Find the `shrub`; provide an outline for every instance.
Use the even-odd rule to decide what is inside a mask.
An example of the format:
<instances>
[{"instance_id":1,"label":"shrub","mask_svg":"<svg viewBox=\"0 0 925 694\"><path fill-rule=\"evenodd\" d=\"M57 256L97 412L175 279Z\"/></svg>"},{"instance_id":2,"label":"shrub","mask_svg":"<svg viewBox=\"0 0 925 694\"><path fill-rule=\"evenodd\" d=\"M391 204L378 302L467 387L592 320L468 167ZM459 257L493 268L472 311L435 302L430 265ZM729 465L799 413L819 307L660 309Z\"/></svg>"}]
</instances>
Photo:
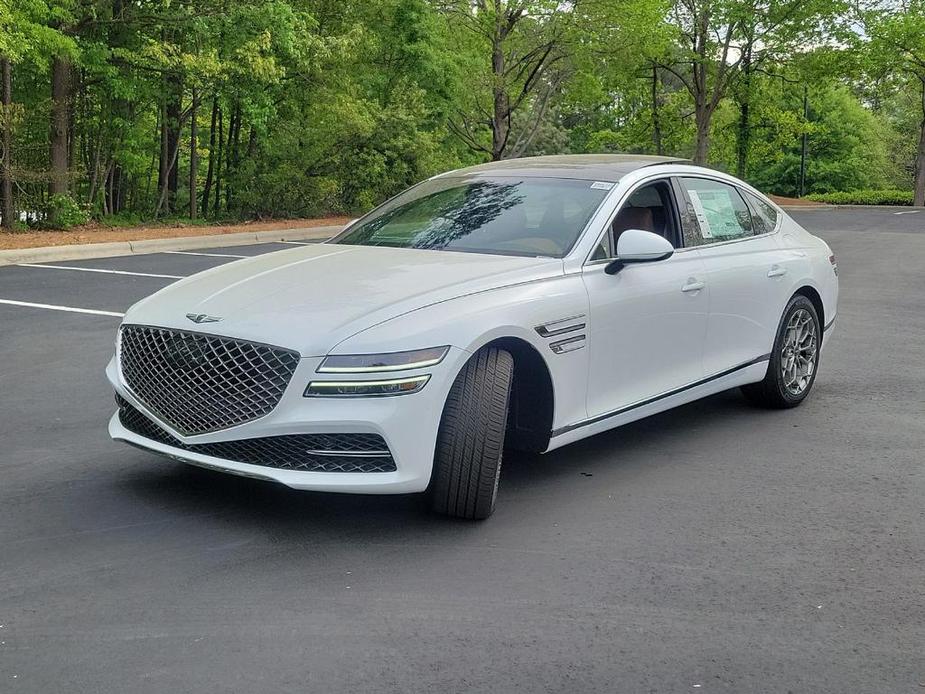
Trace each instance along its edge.
<instances>
[{"instance_id":1,"label":"shrub","mask_svg":"<svg viewBox=\"0 0 925 694\"><path fill-rule=\"evenodd\" d=\"M51 197L42 208L43 218L39 225L41 228L56 229L68 229L75 226L87 223L90 219L89 210L80 204L68 195L58 194Z\"/></svg>"},{"instance_id":2,"label":"shrub","mask_svg":"<svg viewBox=\"0 0 925 694\"><path fill-rule=\"evenodd\" d=\"M805 199L830 204L855 205L891 205L908 206L913 204L913 191L893 190L861 190L842 192L820 193L807 195Z\"/></svg>"}]
</instances>

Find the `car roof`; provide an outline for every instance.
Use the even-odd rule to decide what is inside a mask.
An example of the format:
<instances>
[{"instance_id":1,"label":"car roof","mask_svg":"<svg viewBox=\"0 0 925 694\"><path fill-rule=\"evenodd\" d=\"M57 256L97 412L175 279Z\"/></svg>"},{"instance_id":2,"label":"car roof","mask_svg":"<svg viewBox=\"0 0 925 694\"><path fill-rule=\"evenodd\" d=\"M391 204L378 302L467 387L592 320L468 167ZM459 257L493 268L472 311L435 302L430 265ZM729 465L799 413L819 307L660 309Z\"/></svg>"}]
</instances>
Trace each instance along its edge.
<instances>
[{"instance_id":1,"label":"car roof","mask_svg":"<svg viewBox=\"0 0 925 694\"><path fill-rule=\"evenodd\" d=\"M625 175L641 168L661 164L689 164L689 160L671 157L634 154L577 154L575 155L556 155L529 157L496 161L456 170L442 174L438 177L477 176L485 176L498 175L503 176L568 178L597 181L617 182Z\"/></svg>"}]
</instances>

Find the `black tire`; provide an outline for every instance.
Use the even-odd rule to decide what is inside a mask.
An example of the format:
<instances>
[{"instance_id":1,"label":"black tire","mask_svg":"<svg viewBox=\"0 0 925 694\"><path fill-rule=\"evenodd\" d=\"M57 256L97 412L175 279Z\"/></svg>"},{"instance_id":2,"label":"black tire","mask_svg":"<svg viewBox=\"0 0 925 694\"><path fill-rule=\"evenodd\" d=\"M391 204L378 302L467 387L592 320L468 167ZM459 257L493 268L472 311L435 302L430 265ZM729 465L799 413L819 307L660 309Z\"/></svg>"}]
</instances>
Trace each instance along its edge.
<instances>
[{"instance_id":1,"label":"black tire","mask_svg":"<svg viewBox=\"0 0 925 694\"><path fill-rule=\"evenodd\" d=\"M818 372L822 330L817 312L812 302L805 296L799 294L792 297L783 313L772 350L766 375L761 382L743 386L741 389L747 400L758 406L776 409L784 409L798 406L809 395ZM800 393L794 394L786 387L781 367L784 356L787 327L792 317L799 311L805 311L810 315L815 328L815 356L814 367L806 385Z\"/></svg>"},{"instance_id":2,"label":"black tire","mask_svg":"<svg viewBox=\"0 0 925 694\"><path fill-rule=\"evenodd\" d=\"M479 351L470 359L457 377L448 395L437 436L434 464L429 490L431 507L435 512L465 519L485 519L493 513L499 481L514 363L511 354L501 349L489 347Z\"/></svg>"}]
</instances>

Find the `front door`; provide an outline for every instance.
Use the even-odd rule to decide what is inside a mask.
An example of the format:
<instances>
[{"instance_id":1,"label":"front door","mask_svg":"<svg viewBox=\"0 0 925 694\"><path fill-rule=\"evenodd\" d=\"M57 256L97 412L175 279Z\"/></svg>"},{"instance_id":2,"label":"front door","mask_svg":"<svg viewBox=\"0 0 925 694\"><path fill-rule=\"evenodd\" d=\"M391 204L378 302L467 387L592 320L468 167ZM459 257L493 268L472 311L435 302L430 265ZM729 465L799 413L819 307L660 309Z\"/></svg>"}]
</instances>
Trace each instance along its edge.
<instances>
[{"instance_id":1,"label":"front door","mask_svg":"<svg viewBox=\"0 0 925 694\"><path fill-rule=\"evenodd\" d=\"M622 231L628 228L639 228L664 235L678 248L681 237L673 189L668 179L641 184L629 197L611 221L607 236L582 273L590 303L588 415L592 417L622 409L696 382L703 377L702 356L709 305L709 289L706 284L704 266L697 249L680 249L668 259L649 263L629 264L615 275L607 275L604 270Z\"/></svg>"}]
</instances>

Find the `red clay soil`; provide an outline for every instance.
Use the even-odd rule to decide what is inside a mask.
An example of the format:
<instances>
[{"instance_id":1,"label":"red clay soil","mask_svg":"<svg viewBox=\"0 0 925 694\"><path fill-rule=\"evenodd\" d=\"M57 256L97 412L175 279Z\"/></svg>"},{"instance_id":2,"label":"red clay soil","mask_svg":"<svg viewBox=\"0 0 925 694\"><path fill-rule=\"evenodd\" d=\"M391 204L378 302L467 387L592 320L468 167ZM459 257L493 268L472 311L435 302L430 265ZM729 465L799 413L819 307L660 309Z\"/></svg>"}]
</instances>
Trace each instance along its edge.
<instances>
[{"instance_id":1,"label":"red clay soil","mask_svg":"<svg viewBox=\"0 0 925 694\"><path fill-rule=\"evenodd\" d=\"M777 204L783 206L818 206L824 203L822 203L806 199L794 198L772 195L768 196Z\"/></svg>"},{"instance_id":2,"label":"red clay soil","mask_svg":"<svg viewBox=\"0 0 925 694\"><path fill-rule=\"evenodd\" d=\"M181 225L119 228L94 225L86 225L63 231L0 232L0 250L32 248L37 247L168 238L225 234L303 228L332 225L342 225L349 221L350 217L330 217L317 219L292 219L269 221L258 221L236 224L209 226L185 226Z\"/></svg>"}]
</instances>

